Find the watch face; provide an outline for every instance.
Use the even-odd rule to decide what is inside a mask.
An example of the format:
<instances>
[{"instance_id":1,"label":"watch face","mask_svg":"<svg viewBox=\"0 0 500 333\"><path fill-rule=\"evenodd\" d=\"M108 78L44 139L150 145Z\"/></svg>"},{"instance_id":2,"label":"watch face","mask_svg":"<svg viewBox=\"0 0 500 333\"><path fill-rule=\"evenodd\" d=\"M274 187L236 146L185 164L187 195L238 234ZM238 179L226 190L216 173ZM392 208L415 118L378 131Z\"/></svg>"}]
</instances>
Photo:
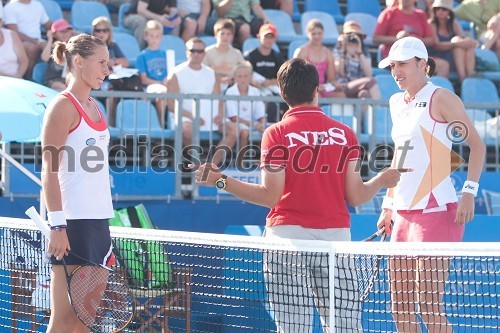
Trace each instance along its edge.
<instances>
[{"instance_id":1,"label":"watch face","mask_svg":"<svg viewBox=\"0 0 500 333\"><path fill-rule=\"evenodd\" d=\"M219 189L223 189L225 188L225 184L223 180L218 180L216 183L216 187Z\"/></svg>"}]
</instances>

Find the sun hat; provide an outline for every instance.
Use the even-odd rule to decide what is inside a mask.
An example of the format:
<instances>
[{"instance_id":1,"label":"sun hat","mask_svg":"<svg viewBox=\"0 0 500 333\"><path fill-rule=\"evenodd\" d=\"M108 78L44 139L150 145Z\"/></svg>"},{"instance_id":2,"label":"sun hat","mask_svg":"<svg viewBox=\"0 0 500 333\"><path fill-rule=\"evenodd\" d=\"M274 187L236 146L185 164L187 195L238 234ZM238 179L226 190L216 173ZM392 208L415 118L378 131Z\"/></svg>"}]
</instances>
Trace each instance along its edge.
<instances>
[{"instance_id":1,"label":"sun hat","mask_svg":"<svg viewBox=\"0 0 500 333\"><path fill-rule=\"evenodd\" d=\"M435 0L432 5L432 8L444 8L450 11L453 11L453 0Z\"/></svg>"},{"instance_id":2,"label":"sun hat","mask_svg":"<svg viewBox=\"0 0 500 333\"><path fill-rule=\"evenodd\" d=\"M405 37L396 41L392 46L387 57L379 62L378 67L381 68L385 68L389 66L391 61L405 61L410 59L416 57L423 59L428 60L428 53L426 48L423 42L419 39L415 37Z\"/></svg>"},{"instance_id":3,"label":"sun hat","mask_svg":"<svg viewBox=\"0 0 500 333\"><path fill-rule=\"evenodd\" d=\"M366 37L366 36L367 35L362 32L360 24L358 22L351 20L347 21L346 21L343 26L343 34L347 34L354 33L358 35L363 39Z\"/></svg>"}]
</instances>

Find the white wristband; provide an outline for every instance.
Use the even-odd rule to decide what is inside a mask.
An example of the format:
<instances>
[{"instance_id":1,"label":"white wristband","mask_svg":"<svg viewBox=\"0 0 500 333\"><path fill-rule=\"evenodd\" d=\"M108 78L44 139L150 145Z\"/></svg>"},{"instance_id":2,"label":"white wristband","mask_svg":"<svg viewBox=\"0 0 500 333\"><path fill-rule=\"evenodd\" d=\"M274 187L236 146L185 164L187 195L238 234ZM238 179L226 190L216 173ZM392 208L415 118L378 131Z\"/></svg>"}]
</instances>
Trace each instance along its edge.
<instances>
[{"instance_id":1,"label":"white wristband","mask_svg":"<svg viewBox=\"0 0 500 333\"><path fill-rule=\"evenodd\" d=\"M385 196L382 203L381 208L384 209L391 209L392 211L393 205L393 198L386 196Z\"/></svg>"},{"instance_id":2,"label":"white wristband","mask_svg":"<svg viewBox=\"0 0 500 333\"><path fill-rule=\"evenodd\" d=\"M468 193L473 194L474 197L476 197L478 192L479 186L479 184L475 182L467 180L464 183L462 190L462 193Z\"/></svg>"},{"instance_id":3,"label":"white wristband","mask_svg":"<svg viewBox=\"0 0 500 333\"><path fill-rule=\"evenodd\" d=\"M65 215L63 211L57 211L55 212L48 212L48 220L51 227L66 226L67 226L67 223Z\"/></svg>"}]
</instances>

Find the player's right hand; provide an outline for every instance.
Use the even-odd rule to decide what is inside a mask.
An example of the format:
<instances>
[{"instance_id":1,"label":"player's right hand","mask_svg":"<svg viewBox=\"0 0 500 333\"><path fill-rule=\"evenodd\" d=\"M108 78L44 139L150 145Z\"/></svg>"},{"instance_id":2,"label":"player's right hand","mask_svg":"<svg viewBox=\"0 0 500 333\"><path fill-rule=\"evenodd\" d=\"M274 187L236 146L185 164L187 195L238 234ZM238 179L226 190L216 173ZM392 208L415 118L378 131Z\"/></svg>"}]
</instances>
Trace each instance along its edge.
<instances>
[{"instance_id":1,"label":"player's right hand","mask_svg":"<svg viewBox=\"0 0 500 333\"><path fill-rule=\"evenodd\" d=\"M54 256L58 260L62 260L63 256L67 256L70 250L70 246L66 231L67 230L52 230L50 234L50 239L48 247L48 253Z\"/></svg>"},{"instance_id":2,"label":"player's right hand","mask_svg":"<svg viewBox=\"0 0 500 333\"><path fill-rule=\"evenodd\" d=\"M384 227L386 235L390 235L392 231L392 217L393 213L391 209L383 208L381 214L377 223L377 228L378 230Z\"/></svg>"}]
</instances>

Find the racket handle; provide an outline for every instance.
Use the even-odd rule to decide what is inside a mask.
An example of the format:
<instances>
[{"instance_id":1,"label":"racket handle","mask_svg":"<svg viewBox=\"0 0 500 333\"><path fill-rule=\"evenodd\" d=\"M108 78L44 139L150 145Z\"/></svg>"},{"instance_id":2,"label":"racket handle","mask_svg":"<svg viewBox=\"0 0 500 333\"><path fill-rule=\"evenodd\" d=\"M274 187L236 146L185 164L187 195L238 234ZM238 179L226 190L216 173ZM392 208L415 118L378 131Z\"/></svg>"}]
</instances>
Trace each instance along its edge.
<instances>
[{"instance_id":1,"label":"racket handle","mask_svg":"<svg viewBox=\"0 0 500 333\"><path fill-rule=\"evenodd\" d=\"M25 214L30 217L30 218L40 230L45 238L48 240L50 237L50 229L46 221L44 221L42 217L39 214L34 206L32 206L27 210L26 210ZM44 254L44 261L49 263L51 256L45 249Z\"/></svg>"}]
</instances>

